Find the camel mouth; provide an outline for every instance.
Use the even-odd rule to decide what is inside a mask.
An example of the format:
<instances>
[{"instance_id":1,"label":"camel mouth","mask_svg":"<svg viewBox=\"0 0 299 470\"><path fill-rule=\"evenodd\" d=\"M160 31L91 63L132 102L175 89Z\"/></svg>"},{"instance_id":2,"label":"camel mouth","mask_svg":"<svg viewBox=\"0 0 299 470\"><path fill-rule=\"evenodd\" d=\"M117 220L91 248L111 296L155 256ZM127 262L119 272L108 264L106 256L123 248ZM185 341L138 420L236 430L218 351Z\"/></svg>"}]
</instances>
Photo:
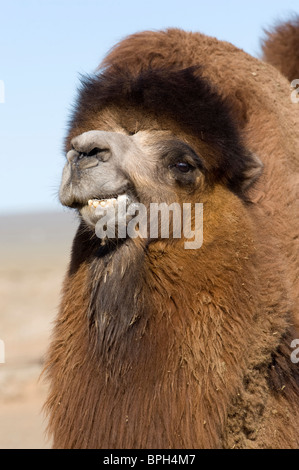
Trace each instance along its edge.
<instances>
[{"instance_id":1,"label":"camel mouth","mask_svg":"<svg viewBox=\"0 0 299 470\"><path fill-rule=\"evenodd\" d=\"M138 201L136 197L129 193L121 193L123 194L116 195L116 194L105 197L90 198L85 204L83 203L78 209L82 217L87 223L90 226L94 229L97 223L108 214L110 218L117 217L117 215L120 211L125 212L128 207L132 204L136 204Z\"/></svg>"},{"instance_id":2,"label":"camel mouth","mask_svg":"<svg viewBox=\"0 0 299 470\"><path fill-rule=\"evenodd\" d=\"M95 209L99 206L106 208L113 206L114 208L122 199L126 199L129 197L125 194L120 194L122 195L113 195L108 197L102 198L95 198L89 199L87 204L91 209Z\"/></svg>"},{"instance_id":3,"label":"camel mouth","mask_svg":"<svg viewBox=\"0 0 299 470\"><path fill-rule=\"evenodd\" d=\"M100 209L105 210L113 208L116 210L122 205L126 207L131 204L138 202L136 197L129 193L123 193L119 194L115 194L104 197L91 198L84 204L78 209L81 210L85 207L92 211L97 212L100 216L102 213Z\"/></svg>"}]
</instances>

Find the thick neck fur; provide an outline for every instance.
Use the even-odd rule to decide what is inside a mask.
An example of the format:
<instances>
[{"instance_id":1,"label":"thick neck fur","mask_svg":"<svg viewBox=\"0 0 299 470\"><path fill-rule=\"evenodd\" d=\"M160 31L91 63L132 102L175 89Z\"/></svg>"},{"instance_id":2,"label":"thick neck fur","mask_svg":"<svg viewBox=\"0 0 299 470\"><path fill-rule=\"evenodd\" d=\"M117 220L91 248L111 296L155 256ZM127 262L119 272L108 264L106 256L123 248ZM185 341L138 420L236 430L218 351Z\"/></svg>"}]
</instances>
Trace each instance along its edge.
<instances>
[{"instance_id":1,"label":"thick neck fur","mask_svg":"<svg viewBox=\"0 0 299 470\"><path fill-rule=\"evenodd\" d=\"M89 269L92 291L88 314L89 318L89 357L98 367L93 369L92 380L96 379L98 392L95 405L101 407L101 427L94 431L95 446L142 448L144 441L151 448L188 447L222 447L220 437L223 431L227 403L239 384L240 377L233 379L232 370L237 371L244 362L243 352L250 337L250 327L247 338L241 338L242 350L240 346L240 329L232 324L236 299L233 293L235 282L231 277L225 288L230 294L230 302L219 297L222 280L214 273L212 279L206 265L200 276L205 277L202 281L195 276L191 253L186 264L186 251L177 249L175 258L165 243L159 243L145 252L142 247L134 245L131 241L106 259L95 259Z\"/></svg>"}]
</instances>

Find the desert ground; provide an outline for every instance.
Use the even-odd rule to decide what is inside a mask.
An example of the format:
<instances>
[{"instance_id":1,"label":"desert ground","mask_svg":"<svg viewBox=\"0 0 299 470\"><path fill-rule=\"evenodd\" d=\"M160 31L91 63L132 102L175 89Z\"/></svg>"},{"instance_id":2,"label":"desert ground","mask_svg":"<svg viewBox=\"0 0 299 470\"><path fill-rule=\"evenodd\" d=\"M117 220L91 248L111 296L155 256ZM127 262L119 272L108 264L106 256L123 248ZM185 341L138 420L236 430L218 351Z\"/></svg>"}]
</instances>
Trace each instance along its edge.
<instances>
[{"instance_id":1,"label":"desert ground","mask_svg":"<svg viewBox=\"0 0 299 470\"><path fill-rule=\"evenodd\" d=\"M4 357L0 365L0 449L42 449L51 447L51 440L47 438L45 431L47 422L42 410L46 394L46 384L40 377L48 344L51 336L51 331L59 303L62 280L68 264L72 240L78 223L76 217L68 211L54 213L38 213L7 215L0 217L0 339L4 345Z\"/></svg>"}]
</instances>

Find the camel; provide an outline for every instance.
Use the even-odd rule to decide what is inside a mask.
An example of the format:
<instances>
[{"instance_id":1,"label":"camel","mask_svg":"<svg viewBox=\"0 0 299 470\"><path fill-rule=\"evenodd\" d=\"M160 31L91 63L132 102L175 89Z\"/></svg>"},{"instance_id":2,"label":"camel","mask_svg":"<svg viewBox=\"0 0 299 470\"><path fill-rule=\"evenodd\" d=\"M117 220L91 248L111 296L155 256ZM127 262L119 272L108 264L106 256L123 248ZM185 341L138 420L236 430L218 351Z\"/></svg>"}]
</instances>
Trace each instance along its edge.
<instances>
[{"instance_id":1,"label":"camel","mask_svg":"<svg viewBox=\"0 0 299 470\"><path fill-rule=\"evenodd\" d=\"M46 407L54 448L134 449L295 448L299 447L299 366L292 358L294 340L299 339L298 180L299 112L290 98L290 86L286 77L270 63L254 58L230 44L202 34L169 29L164 31L146 31L129 36L111 50L94 74L83 79L65 141L66 160L60 190L61 203L78 212L80 224L73 242L70 262L63 285L61 301L44 370L50 387ZM203 204L203 240L199 248L185 249L186 235L163 237L159 231L153 237L149 231L138 237L139 224L135 221L135 236L121 235L134 214L121 226L117 218L114 236L99 236L99 228L109 209L115 215L132 205L147 209L154 203L182 208L191 204L190 222L194 224L196 204ZM174 229L174 216L169 215L169 224Z\"/></svg>"}]
</instances>

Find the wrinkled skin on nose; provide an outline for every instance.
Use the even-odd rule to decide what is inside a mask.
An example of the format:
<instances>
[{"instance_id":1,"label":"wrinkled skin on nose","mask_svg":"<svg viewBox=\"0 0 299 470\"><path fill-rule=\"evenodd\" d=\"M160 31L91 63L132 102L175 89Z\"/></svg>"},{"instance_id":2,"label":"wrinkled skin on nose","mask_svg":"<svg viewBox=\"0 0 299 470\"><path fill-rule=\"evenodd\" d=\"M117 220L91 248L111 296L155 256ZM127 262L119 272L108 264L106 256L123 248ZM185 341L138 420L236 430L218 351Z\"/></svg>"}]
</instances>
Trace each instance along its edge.
<instances>
[{"instance_id":1,"label":"wrinkled skin on nose","mask_svg":"<svg viewBox=\"0 0 299 470\"><path fill-rule=\"evenodd\" d=\"M67 162L64 167L60 189L60 200L62 204L71 207L75 207L86 204L90 198L105 198L117 195L125 192L129 185L129 181L123 168L127 165L129 159L131 161L139 150L132 138L126 135L114 132L96 131L88 131L74 138L71 143L72 148L67 155Z\"/></svg>"}]
</instances>

